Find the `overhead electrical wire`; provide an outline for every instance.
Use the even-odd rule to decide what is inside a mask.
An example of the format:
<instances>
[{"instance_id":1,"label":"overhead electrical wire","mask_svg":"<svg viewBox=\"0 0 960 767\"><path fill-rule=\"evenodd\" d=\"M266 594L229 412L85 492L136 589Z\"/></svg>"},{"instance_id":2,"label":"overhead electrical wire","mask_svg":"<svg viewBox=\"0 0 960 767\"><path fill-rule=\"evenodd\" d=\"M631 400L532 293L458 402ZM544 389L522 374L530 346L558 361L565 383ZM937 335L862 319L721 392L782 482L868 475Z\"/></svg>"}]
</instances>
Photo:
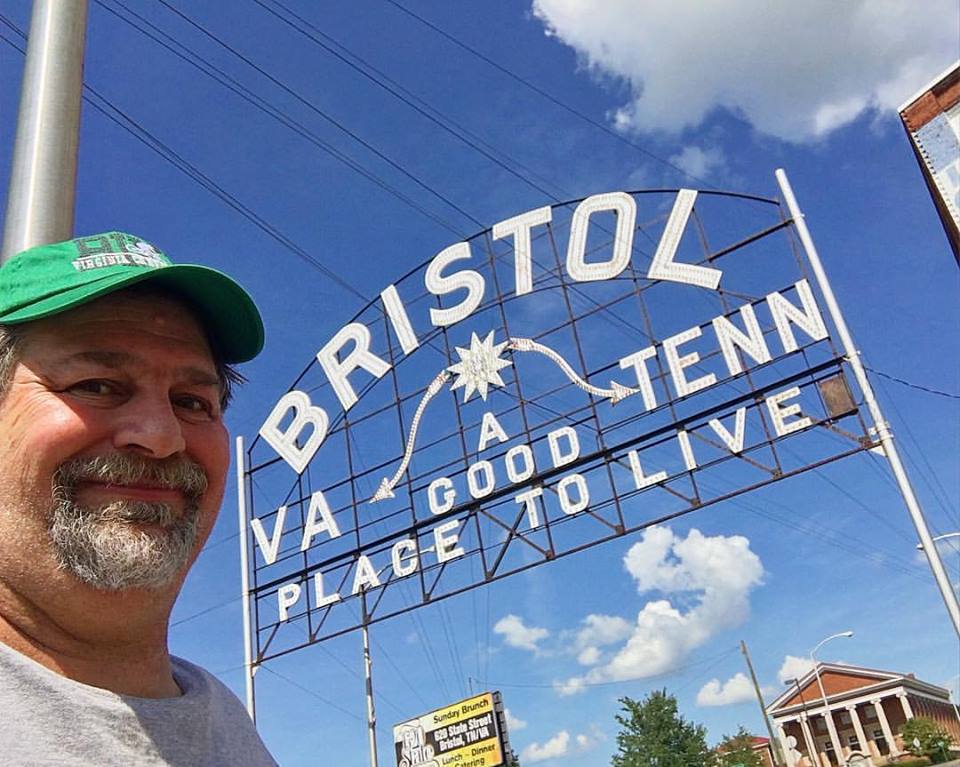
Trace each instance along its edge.
<instances>
[{"instance_id":1,"label":"overhead electrical wire","mask_svg":"<svg viewBox=\"0 0 960 767\"><path fill-rule=\"evenodd\" d=\"M112 8L103 0L94 0L103 8L179 58L210 77L258 109L276 119L332 157L350 168L393 196L458 236L462 234L461 230L420 205L411 198L365 168L360 163L321 139L301 123L282 110L278 109L227 74L148 21L142 21L156 31L156 35ZM337 282L365 301L369 299L339 277ZM142 18L121 3L116 3L128 13L138 18ZM172 42L168 43L156 36L161 35ZM174 45L187 52L182 54Z\"/></svg>"},{"instance_id":2,"label":"overhead electrical wire","mask_svg":"<svg viewBox=\"0 0 960 767\"><path fill-rule=\"evenodd\" d=\"M706 181L644 147L629 140L626 136L611 129L606 125L594 119L544 90L528 79L519 75L428 20L412 11L394 0L385 1L457 46L559 107L622 143L626 144L651 159L668 167L686 177L711 189L717 188Z\"/></svg>"}]
</instances>

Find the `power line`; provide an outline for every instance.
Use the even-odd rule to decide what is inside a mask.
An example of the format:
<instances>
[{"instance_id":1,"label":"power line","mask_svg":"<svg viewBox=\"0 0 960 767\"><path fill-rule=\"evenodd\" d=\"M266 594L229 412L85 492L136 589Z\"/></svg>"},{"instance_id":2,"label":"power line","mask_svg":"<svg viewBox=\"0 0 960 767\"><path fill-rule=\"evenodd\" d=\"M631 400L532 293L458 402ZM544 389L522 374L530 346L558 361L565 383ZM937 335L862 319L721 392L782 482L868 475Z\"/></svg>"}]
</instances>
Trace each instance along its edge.
<instances>
[{"instance_id":1,"label":"power line","mask_svg":"<svg viewBox=\"0 0 960 767\"><path fill-rule=\"evenodd\" d=\"M260 110L279 121L329 155L406 204L458 236L462 236L462 232L447 221L426 209L352 158L324 141L298 121L282 110L275 107L201 56L119 2L119 6L155 31L156 35L105 4L104 0L95 0L100 6L182 60L194 67ZM350 286L348 290L366 300L364 296ZM161 35L171 42L165 42L156 36ZM182 53L172 46L176 46L187 53Z\"/></svg>"},{"instance_id":2,"label":"power line","mask_svg":"<svg viewBox=\"0 0 960 767\"><path fill-rule=\"evenodd\" d=\"M248 57L216 35L204 26L187 15L165 0L156 0L158 2L266 78L272 83L326 121L376 155L425 190L471 221L475 225L483 228L484 224L449 198L439 192L354 131L320 108L314 103L254 62ZM132 14L146 21L127 7L123 6Z\"/></svg>"},{"instance_id":3,"label":"power line","mask_svg":"<svg viewBox=\"0 0 960 767\"><path fill-rule=\"evenodd\" d=\"M382 79L371 74L362 67L356 64L323 40L333 40L305 19L275 0L274 3L299 22L299 26L266 4L261 0L252 1L301 34L361 75L392 95L445 132L455 137L522 182L552 199L557 199L551 192L535 182L527 178L475 142L465 137ZM351 53L352 57L368 66L362 58ZM346 49L342 44L336 43L340 47Z\"/></svg>"},{"instance_id":4,"label":"power line","mask_svg":"<svg viewBox=\"0 0 960 767\"><path fill-rule=\"evenodd\" d=\"M649 158L670 168L708 188L716 189L716 187L642 146L631 141L627 138L559 99L527 79L521 76L419 15L394 0L384 0L451 42L527 88L608 135L633 148Z\"/></svg>"},{"instance_id":5,"label":"power line","mask_svg":"<svg viewBox=\"0 0 960 767\"><path fill-rule=\"evenodd\" d=\"M739 647L734 647L715 656L679 666L661 673L599 682L580 682L576 684L577 689L581 688L596 688L666 678L679 675L699 666L707 665L709 667L739 651ZM549 684L539 683L503 682L481 679L473 679L473 681L491 688L518 688L541 689L555 689L564 684L555 682Z\"/></svg>"},{"instance_id":6,"label":"power line","mask_svg":"<svg viewBox=\"0 0 960 767\"><path fill-rule=\"evenodd\" d=\"M905 386L931 394L955 400L960 400L960 395L950 393L913 383L884 372L878 370L864 365L865 369L877 375Z\"/></svg>"}]
</instances>

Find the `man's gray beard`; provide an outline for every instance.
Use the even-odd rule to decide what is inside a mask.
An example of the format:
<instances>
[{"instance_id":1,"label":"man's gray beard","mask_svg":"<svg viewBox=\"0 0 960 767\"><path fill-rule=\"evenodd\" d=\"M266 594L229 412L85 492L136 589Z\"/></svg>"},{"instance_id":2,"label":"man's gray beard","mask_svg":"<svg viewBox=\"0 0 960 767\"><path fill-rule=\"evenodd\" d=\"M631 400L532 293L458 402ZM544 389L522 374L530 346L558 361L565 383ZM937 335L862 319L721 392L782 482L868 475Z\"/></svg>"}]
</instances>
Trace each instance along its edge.
<instances>
[{"instance_id":1,"label":"man's gray beard","mask_svg":"<svg viewBox=\"0 0 960 767\"><path fill-rule=\"evenodd\" d=\"M95 588L112 591L133 588L157 589L168 585L178 577L193 552L198 531L199 501L206 489L206 476L199 466L183 457L155 460L129 454L118 453L101 457L74 459L60 466L54 477L54 501L49 524L50 534L59 567L73 574L82 582ZM184 510L179 516L168 503L120 500L101 507L83 507L74 500L76 484L84 480L120 484L145 481L184 492ZM151 524L149 528L140 527L144 523Z\"/></svg>"}]
</instances>

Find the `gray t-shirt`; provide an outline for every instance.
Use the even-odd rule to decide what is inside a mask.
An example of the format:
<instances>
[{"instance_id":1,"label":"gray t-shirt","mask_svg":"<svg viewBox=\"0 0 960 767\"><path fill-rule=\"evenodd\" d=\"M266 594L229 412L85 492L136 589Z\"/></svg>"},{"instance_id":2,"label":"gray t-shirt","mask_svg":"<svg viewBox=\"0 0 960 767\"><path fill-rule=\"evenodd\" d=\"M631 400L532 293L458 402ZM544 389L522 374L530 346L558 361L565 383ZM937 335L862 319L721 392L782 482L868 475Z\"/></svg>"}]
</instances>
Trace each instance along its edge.
<instances>
[{"instance_id":1,"label":"gray t-shirt","mask_svg":"<svg viewBox=\"0 0 960 767\"><path fill-rule=\"evenodd\" d=\"M123 696L65 678L0 643L0 765L13 767L276 767L239 700L217 679L199 667L178 658L172 658L174 678L184 694L178 698L154 699Z\"/></svg>"}]
</instances>

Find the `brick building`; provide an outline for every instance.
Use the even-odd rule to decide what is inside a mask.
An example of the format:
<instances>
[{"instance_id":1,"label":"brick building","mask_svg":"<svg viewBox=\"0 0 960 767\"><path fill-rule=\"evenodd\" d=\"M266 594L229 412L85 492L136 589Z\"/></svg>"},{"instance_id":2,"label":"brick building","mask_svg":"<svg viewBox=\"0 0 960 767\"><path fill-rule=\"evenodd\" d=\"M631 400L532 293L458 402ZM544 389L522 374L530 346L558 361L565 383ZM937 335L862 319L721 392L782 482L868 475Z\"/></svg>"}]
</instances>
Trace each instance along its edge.
<instances>
[{"instance_id":1,"label":"brick building","mask_svg":"<svg viewBox=\"0 0 960 767\"><path fill-rule=\"evenodd\" d=\"M767 708L787 756L789 767L827 767L843 763L857 755L865 757L863 764L882 765L903 752L903 745L897 734L905 720L915 717L925 717L935 720L950 733L954 746L960 748L960 716L946 689L919 680L912 674L903 674L832 663L819 663L818 667L834 726L835 738L826 720L822 696L813 669L792 684Z\"/></svg>"}]
</instances>

